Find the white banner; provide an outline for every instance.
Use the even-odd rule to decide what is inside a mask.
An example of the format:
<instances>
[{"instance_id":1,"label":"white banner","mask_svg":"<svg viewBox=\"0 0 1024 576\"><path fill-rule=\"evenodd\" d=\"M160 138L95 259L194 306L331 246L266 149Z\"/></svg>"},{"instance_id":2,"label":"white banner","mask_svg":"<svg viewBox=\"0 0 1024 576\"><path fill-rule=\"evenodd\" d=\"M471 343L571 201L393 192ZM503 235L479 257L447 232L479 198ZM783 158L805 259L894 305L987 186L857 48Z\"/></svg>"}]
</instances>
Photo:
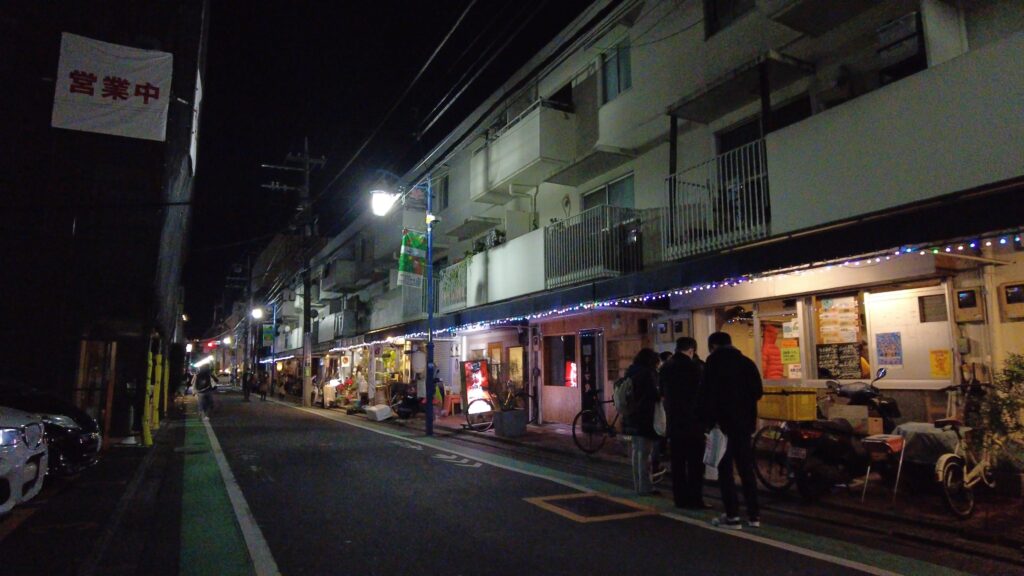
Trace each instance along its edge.
<instances>
[{"instance_id":1,"label":"white banner","mask_svg":"<svg viewBox=\"0 0 1024 576\"><path fill-rule=\"evenodd\" d=\"M161 141L165 140L168 105L171 95L173 57L171 53L131 48L95 40L63 32L51 125L55 127Z\"/></svg>"}]
</instances>

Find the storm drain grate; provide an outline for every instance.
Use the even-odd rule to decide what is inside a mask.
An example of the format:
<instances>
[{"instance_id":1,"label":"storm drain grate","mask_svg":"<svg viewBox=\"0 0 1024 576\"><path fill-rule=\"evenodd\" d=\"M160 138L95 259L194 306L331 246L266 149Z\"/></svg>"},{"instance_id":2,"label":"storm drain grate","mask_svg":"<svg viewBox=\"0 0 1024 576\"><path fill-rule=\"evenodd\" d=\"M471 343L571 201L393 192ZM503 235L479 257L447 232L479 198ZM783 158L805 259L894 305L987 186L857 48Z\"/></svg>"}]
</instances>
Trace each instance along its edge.
<instances>
[{"instance_id":1,"label":"storm drain grate","mask_svg":"<svg viewBox=\"0 0 1024 576\"><path fill-rule=\"evenodd\" d=\"M626 519L657 514L656 510L640 505L629 500L612 497L604 494L594 493L574 493L572 494L541 497L525 498L526 501L567 518L582 523L597 522Z\"/></svg>"}]
</instances>

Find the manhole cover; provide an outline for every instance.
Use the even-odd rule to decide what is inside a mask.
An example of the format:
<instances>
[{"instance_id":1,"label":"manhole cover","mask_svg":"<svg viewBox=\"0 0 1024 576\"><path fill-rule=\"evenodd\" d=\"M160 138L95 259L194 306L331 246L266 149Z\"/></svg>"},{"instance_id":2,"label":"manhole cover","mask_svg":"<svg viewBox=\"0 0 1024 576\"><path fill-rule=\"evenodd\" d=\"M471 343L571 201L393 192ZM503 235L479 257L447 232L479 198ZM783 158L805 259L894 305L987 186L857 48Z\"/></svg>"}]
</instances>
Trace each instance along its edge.
<instances>
[{"instance_id":1,"label":"manhole cover","mask_svg":"<svg viewBox=\"0 0 1024 576\"><path fill-rule=\"evenodd\" d=\"M200 454L205 453L210 451L206 448L196 447L178 447L173 450L176 452L186 454Z\"/></svg>"},{"instance_id":2,"label":"manhole cover","mask_svg":"<svg viewBox=\"0 0 1024 576\"><path fill-rule=\"evenodd\" d=\"M575 521L583 523L626 519L649 515L658 514L655 510L635 503L629 500L617 498L597 493L576 493L574 494L532 498L526 498L525 500L540 507Z\"/></svg>"}]
</instances>

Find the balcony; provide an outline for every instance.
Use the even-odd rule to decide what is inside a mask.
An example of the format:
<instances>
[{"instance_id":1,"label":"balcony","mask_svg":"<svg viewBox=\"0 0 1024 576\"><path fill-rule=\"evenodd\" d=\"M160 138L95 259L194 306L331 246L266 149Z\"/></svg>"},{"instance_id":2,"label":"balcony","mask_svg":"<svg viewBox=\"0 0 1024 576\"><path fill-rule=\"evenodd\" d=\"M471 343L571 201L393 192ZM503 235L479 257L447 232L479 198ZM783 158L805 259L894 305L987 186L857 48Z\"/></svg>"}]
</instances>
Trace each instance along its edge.
<instances>
[{"instance_id":1,"label":"balcony","mask_svg":"<svg viewBox=\"0 0 1024 576\"><path fill-rule=\"evenodd\" d=\"M771 219L765 140L758 140L691 167L667 178L668 208L663 212L662 235L662 255L665 260L674 260L703 253L711 252L768 237Z\"/></svg>"},{"instance_id":2,"label":"balcony","mask_svg":"<svg viewBox=\"0 0 1024 576\"><path fill-rule=\"evenodd\" d=\"M1024 60L1024 34L1016 33L883 87L766 136L765 145L772 196L772 233L778 235L806 230L1019 177L1024 173L1024 118L1021 114L1021 96L1024 92L1024 76L1020 62Z\"/></svg>"},{"instance_id":3,"label":"balcony","mask_svg":"<svg viewBox=\"0 0 1024 576\"><path fill-rule=\"evenodd\" d=\"M331 297L327 294L334 294L339 295L360 288L369 282L369 278L365 275L360 273L359 263L353 260L334 260L325 268L320 287L322 297Z\"/></svg>"},{"instance_id":4,"label":"balcony","mask_svg":"<svg viewBox=\"0 0 1024 576\"><path fill-rule=\"evenodd\" d=\"M545 181L549 177L569 164L573 155L574 137L574 114L559 109L545 101L539 100L498 131L494 139L476 153L471 160L471 199L476 202L504 204L517 195Z\"/></svg>"},{"instance_id":5,"label":"balcony","mask_svg":"<svg viewBox=\"0 0 1024 576\"><path fill-rule=\"evenodd\" d=\"M548 289L627 274L641 270L643 266L643 223L640 211L631 209L602 205L583 212L576 216L548 226L544 230L544 257L545 285Z\"/></svg>"}]
</instances>

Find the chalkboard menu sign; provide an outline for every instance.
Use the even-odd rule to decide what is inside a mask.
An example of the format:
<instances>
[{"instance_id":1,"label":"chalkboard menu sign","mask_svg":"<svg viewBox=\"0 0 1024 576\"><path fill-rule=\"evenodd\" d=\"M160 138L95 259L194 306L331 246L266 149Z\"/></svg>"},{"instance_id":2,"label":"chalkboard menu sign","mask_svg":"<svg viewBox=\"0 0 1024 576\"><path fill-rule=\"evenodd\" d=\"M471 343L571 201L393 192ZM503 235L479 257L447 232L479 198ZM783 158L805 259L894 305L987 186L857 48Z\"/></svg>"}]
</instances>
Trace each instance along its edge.
<instances>
[{"instance_id":1,"label":"chalkboard menu sign","mask_svg":"<svg viewBox=\"0 0 1024 576\"><path fill-rule=\"evenodd\" d=\"M861 379L860 351L857 343L846 343L844 344L825 344L817 346L817 355L818 377L824 379Z\"/></svg>"}]
</instances>

